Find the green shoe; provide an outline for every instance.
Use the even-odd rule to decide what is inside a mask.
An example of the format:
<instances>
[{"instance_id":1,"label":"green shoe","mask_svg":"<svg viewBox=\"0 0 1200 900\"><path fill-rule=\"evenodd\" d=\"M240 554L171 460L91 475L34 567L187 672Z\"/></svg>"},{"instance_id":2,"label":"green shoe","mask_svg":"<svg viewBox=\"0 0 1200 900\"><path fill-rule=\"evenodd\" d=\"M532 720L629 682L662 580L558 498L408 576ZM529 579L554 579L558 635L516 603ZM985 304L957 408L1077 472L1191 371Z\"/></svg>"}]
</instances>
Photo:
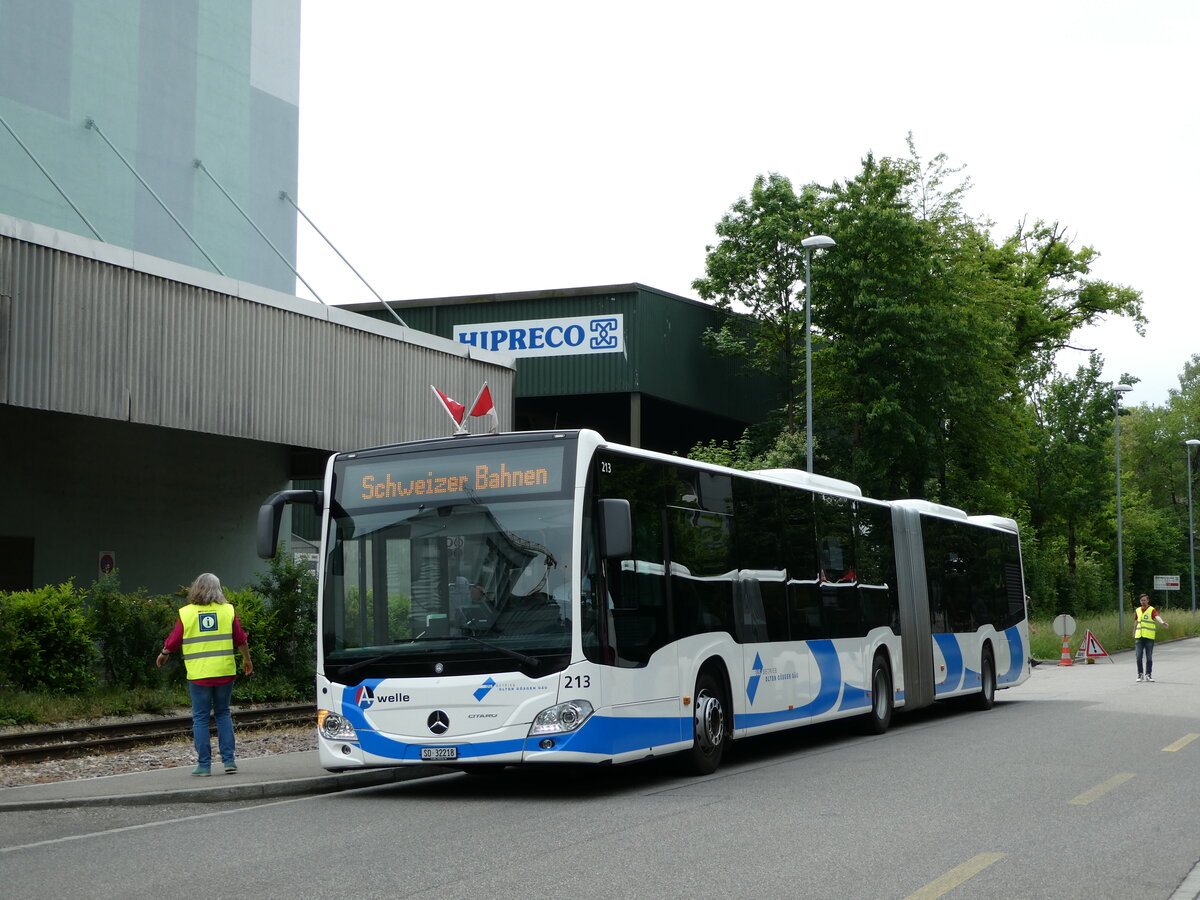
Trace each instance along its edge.
<instances>
[{"instance_id":1,"label":"green shoe","mask_svg":"<svg viewBox=\"0 0 1200 900\"><path fill-rule=\"evenodd\" d=\"M224 764L224 770L225 774L233 774L237 773L238 769L236 762L230 762Z\"/></svg>"},{"instance_id":2,"label":"green shoe","mask_svg":"<svg viewBox=\"0 0 1200 900\"><path fill-rule=\"evenodd\" d=\"M208 777L210 774L210 767L198 765L191 773L193 776L202 777Z\"/></svg>"}]
</instances>

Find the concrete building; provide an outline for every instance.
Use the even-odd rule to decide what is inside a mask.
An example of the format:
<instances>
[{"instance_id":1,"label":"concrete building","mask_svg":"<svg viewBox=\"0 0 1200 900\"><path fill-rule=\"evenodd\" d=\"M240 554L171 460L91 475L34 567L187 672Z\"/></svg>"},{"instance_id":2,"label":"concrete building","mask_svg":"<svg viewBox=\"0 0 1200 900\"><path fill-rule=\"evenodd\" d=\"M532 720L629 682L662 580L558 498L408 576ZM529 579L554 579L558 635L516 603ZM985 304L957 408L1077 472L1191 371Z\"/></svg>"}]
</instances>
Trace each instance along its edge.
<instances>
[{"instance_id":1,"label":"concrete building","mask_svg":"<svg viewBox=\"0 0 1200 900\"><path fill-rule=\"evenodd\" d=\"M85 586L105 567L116 566L124 588L171 592L203 571L215 571L232 587L250 582L265 566L255 555L254 526L258 505L270 492L319 475L330 452L448 433L447 418L428 389L432 383L456 396L472 395L485 380L492 388L502 428L511 428L512 361L503 355L478 351L389 322L378 322L294 297L295 208L279 195L296 193L300 0L0 0L0 463L8 488L0 505L0 591L74 579Z\"/></svg>"},{"instance_id":2,"label":"concrete building","mask_svg":"<svg viewBox=\"0 0 1200 900\"><path fill-rule=\"evenodd\" d=\"M0 0L0 213L292 294L296 278L255 227L294 265L297 212L280 194L295 197L297 184L300 0Z\"/></svg>"},{"instance_id":3,"label":"concrete building","mask_svg":"<svg viewBox=\"0 0 1200 900\"><path fill-rule=\"evenodd\" d=\"M330 452L450 433L449 419L429 390L432 383L454 396L471 396L485 380L494 392L501 428L511 428L512 360L409 329L0 215L0 470L6 474L7 492L0 506L0 591L74 579L86 586L110 558L126 587L170 592L202 571L215 571L230 585L246 584L264 565L255 555L254 528L258 506L269 493L320 474Z\"/></svg>"}]
</instances>

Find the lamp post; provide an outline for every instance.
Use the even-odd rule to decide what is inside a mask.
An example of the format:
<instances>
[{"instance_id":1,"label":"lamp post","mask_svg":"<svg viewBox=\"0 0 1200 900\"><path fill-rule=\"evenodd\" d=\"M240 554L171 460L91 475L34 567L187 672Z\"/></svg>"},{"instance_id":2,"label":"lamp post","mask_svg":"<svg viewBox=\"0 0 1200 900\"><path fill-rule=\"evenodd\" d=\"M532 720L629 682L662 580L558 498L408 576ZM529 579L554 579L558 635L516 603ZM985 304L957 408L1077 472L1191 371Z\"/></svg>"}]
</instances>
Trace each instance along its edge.
<instances>
[{"instance_id":1,"label":"lamp post","mask_svg":"<svg viewBox=\"0 0 1200 900\"><path fill-rule=\"evenodd\" d=\"M1119 622L1119 627L1124 631L1123 564L1120 455L1119 430L1119 411L1121 394L1126 393L1133 389L1129 384L1114 384L1114 427L1116 482L1116 519L1117 541L1117 591Z\"/></svg>"},{"instance_id":2,"label":"lamp post","mask_svg":"<svg viewBox=\"0 0 1200 900\"><path fill-rule=\"evenodd\" d=\"M833 239L824 235L815 235L802 240L801 244L805 252L805 278L806 292L805 315L806 429L806 467L809 474L813 471L812 385L811 344L811 306L812 302L811 277L811 254L813 249L828 249L837 245Z\"/></svg>"},{"instance_id":3,"label":"lamp post","mask_svg":"<svg viewBox=\"0 0 1200 900\"><path fill-rule=\"evenodd\" d=\"M1197 608L1196 597L1194 538L1192 495L1192 473L1191 458L1192 454L1191 447L1200 445L1200 440L1194 439L1185 440L1185 451L1187 458L1187 492L1188 500L1190 575L1191 589L1191 609L1194 614Z\"/></svg>"}]
</instances>

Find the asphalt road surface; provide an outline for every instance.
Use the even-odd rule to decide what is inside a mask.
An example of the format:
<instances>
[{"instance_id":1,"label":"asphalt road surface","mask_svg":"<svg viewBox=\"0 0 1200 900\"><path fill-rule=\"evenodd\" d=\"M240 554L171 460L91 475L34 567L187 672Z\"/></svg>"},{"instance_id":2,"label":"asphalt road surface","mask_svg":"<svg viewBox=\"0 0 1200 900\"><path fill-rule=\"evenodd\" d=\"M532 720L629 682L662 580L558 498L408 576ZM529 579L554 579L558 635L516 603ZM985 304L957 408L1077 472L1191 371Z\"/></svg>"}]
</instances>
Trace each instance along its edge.
<instances>
[{"instance_id":1,"label":"asphalt road surface","mask_svg":"<svg viewBox=\"0 0 1200 900\"><path fill-rule=\"evenodd\" d=\"M507 772L493 778L455 774L326 796L247 804L8 813L0 823L0 864L6 896L27 898L203 896L209 898L403 897L410 898L924 898L1191 898L1200 889L1200 714L1200 639L1160 645L1153 684L1137 684L1131 654L1091 665L1039 666L1024 686L999 693L995 709L977 713L952 704L895 718L889 734L863 738L844 722L741 743L716 776L679 778L668 760L619 769Z\"/></svg>"}]
</instances>

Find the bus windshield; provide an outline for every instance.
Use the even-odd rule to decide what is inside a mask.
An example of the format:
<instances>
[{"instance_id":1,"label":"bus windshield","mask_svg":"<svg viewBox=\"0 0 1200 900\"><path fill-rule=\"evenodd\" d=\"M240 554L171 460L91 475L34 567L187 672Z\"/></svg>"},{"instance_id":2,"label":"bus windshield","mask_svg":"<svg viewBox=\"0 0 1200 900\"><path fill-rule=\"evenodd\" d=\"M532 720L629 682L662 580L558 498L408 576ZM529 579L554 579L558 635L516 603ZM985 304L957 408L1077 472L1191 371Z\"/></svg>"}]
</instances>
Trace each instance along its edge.
<instances>
[{"instance_id":1,"label":"bus windshield","mask_svg":"<svg viewBox=\"0 0 1200 900\"><path fill-rule=\"evenodd\" d=\"M571 639L569 592L572 502L562 478L567 446L477 447L466 453L414 458L414 454L335 463L335 497L331 509L321 614L323 667L327 678L354 685L365 678L440 676L521 671L532 676L558 671L569 662Z\"/></svg>"}]
</instances>

